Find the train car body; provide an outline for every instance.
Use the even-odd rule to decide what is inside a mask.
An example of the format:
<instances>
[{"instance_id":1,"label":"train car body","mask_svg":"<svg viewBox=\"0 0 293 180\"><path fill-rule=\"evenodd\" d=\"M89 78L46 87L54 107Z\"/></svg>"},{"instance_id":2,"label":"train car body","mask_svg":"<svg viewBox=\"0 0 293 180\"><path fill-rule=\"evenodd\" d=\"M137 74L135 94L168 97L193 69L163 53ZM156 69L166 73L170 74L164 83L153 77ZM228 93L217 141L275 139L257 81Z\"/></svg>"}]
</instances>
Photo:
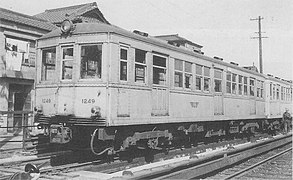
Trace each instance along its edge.
<instances>
[{"instance_id":1,"label":"train car body","mask_svg":"<svg viewBox=\"0 0 293 180\"><path fill-rule=\"evenodd\" d=\"M178 136L188 136L192 135L195 139L199 136L206 137L219 136L247 131L249 129L259 128L264 121L268 119L274 120L280 119L285 108L292 109L292 83L279 80L264 75L215 58L211 58L185 48L168 44L166 41L143 34L133 33L112 25L97 23L80 23L74 24L66 22L71 27L53 31L38 40L38 44L36 92L36 120L42 124L46 135L50 136L51 143L88 142L94 135L98 141L108 142L107 147L114 146L115 150L128 148L141 142L147 147L158 148L158 144L165 145ZM286 95L287 101L275 102L268 93L272 84L277 82L286 88Z\"/></svg>"}]
</instances>

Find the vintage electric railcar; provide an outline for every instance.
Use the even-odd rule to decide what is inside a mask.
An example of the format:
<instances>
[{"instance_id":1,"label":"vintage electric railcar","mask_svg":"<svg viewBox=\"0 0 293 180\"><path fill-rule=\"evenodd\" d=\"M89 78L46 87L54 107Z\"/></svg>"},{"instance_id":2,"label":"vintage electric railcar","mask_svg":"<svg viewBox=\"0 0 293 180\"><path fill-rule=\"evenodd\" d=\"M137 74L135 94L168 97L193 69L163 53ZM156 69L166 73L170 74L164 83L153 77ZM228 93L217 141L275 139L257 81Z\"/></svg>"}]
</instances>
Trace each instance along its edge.
<instances>
[{"instance_id":1,"label":"vintage electric railcar","mask_svg":"<svg viewBox=\"0 0 293 180\"><path fill-rule=\"evenodd\" d=\"M115 26L99 23L81 23L73 24L67 19L59 29L46 34L38 40L37 61L37 76L35 90L35 101L36 120L44 129L44 136L49 137L51 143L72 145L72 147L89 148L96 154L120 152L131 148L158 149L166 148L173 144L194 143L205 138L231 136L238 134L252 133L257 129L263 131L270 127L278 128L279 121L285 109L292 110L292 82L264 75L248 69L240 67L236 64L205 56L199 51L195 51L176 43L171 44L161 39L149 36L145 33L127 31Z\"/></svg>"}]
</instances>

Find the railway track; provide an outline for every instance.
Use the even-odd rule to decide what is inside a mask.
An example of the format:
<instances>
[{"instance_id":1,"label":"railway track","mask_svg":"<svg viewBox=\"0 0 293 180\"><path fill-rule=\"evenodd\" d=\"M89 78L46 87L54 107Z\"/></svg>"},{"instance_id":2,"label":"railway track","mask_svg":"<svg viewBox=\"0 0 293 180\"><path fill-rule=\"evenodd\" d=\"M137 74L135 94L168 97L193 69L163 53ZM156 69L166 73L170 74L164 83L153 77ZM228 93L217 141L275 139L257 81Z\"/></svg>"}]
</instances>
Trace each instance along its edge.
<instances>
[{"instance_id":1,"label":"railway track","mask_svg":"<svg viewBox=\"0 0 293 180\"><path fill-rule=\"evenodd\" d=\"M53 166L49 165L40 169L40 179L72 179L80 177L81 172L86 172L87 174L96 173L101 173L109 177L113 175L117 176L121 175L126 172L130 172L131 176L129 178L137 179L144 178L148 179L155 178L164 179L164 177L168 171L164 170L161 172L157 172L147 173L147 175L143 175L143 173L133 173L131 169L136 168L136 169L145 166L152 165L157 163L171 161L182 158L189 159L193 161L199 161L195 164L199 165L203 163L209 163L209 161L215 160L223 156L220 151L226 150L226 154L233 154L234 148L239 144L252 144L246 142L243 140L232 140L209 144L208 145L202 144L194 148L189 148L178 150L174 150L170 151L168 155L161 153L157 153L154 158L155 163L146 164L143 157L136 157L131 164L126 161L119 161L117 157L112 158L111 163L106 163L110 161L101 160L97 160L82 162L78 162L61 165ZM10 177L12 172L23 172L24 166L23 162L22 165L12 166L8 167L9 171L3 171L3 165L0 169L0 173L5 172L0 178L1 179L6 179ZM176 167L172 167L172 164L164 165L171 167L173 174L175 169L183 170L186 162L182 161L181 166ZM38 166L47 160L44 159L44 161L26 162L28 163L32 163ZM210 157L208 155L203 158L199 157L200 153L214 154ZM191 167L192 164L189 161L187 167ZM222 146L222 150L215 152L215 150L221 148ZM261 139L259 136L257 139ZM256 139L251 141L257 141Z\"/></svg>"},{"instance_id":2,"label":"railway track","mask_svg":"<svg viewBox=\"0 0 293 180\"><path fill-rule=\"evenodd\" d=\"M207 177L210 174L238 163L251 158L257 155L262 154L271 150L287 144L292 144L292 134L284 136L280 136L270 139L263 141L241 145L239 147L235 146L230 148L209 154L194 156L189 156L182 158L178 161L169 162L169 163L156 166L155 165L137 170L138 171L129 169L133 174L127 179L195 179ZM121 173L112 174L112 177L123 177L123 172ZM211 179L215 179L212 176ZM223 179L222 177L219 179Z\"/></svg>"},{"instance_id":3,"label":"railway track","mask_svg":"<svg viewBox=\"0 0 293 180\"><path fill-rule=\"evenodd\" d=\"M266 177L270 179L287 179L287 178L292 176L292 163L290 168L284 159L286 158L290 158L290 156L292 160L292 143L286 145L273 150L259 156L254 157L230 168L225 169L225 170L220 172L215 175L206 177L202 177L200 178L215 179L226 179L224 180L233 179L247 179L260 178L265 179ZM280 173L268 173L268 170L272 170L275 169L280 169L278 170L284 169L283 173L285 173L285 177L284 174L282 178L278 176L283 174ZM282 162L283 163L278 163L278 162ZM271 176L273 175L274 177Z\"/></svg>"}]
</instances>

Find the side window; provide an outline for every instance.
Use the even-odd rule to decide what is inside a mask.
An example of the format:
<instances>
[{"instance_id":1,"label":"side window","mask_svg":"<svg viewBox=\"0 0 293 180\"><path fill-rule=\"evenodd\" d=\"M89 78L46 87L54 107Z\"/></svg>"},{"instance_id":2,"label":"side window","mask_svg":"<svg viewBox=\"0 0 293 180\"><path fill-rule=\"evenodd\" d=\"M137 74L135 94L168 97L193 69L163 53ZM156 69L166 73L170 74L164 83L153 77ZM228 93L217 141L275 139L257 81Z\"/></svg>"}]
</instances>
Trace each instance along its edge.
<instances>
[{"instance_id":1,"label":"side window","mask_svg":"<svg viewBox=\"0 0 293 180\"><path fill-rule=\"evenodd\" d=\"M273 85L274 84L270 83L270 100L274 99L273 98Z\"/></svg>"},{"instance_id":2,"label":"side window","mask_svg":"<svg viewBox=\"0 0 293 180\"><path fill-rule=\"evenodd\" d=\"M256 91L256 95L257 97L261 97L261 81L257 80L256 89L257 87Z\"/></svg>"},{"instance_id":3,"label":"side window","mask_svg":"<svg viewBox=\"0 0 293 180\"><path fill-rule=\"evenodd\" d=\"M204 67L204 91L205 91L209 92L210 90L210 68L208 67Z\"/></svg>"},{"instance_id":4,"label":"side window","mask_svg":"<svg viewBox=\"0 0 293 180\"><path fill-rule=\"evenodd\" d=\"M285 91L284 93L285 87L281 86L281 100L284 101L285 99Z\"/></svg>"},{"instance_id":5,"label":"side window","mask_svg":"<svg viewBox=\"0 0 293 180\"><path fill-rule=\"evenodd\" d=\"M243 77L244 79L244 95L246 95L247 97L248 93L248 78L247 77Z\"/></svg>"},{"instance_id":6,"label":"side window","mask_svg":"<svg viewBox=\"0 0 293 180\"><path fill-rule=\"evenodd\" d=\"M174 82L174 86L177 87L183 87L183 61L181 60L175 60L175 67Z\"/></svg>"},{"instance_id":7,"label":"side window","mask_svg":"<svg viewBox=\"0 0 293 180\"><path fill-rule=\"evenodd\" d=\"M237 76L236 74L232 74L232 93L235 94L236 94L237 82L236 80Z\"/></svg>"},{"instance_id":8,"label":"side window","mask_svg":"<svg viewBox=\"0 0 293 180\"><path fill-rule=\"evenodd\" d=\"M153 84L164 85L166 85L166 80L167 62L167 58L162 56L154 55L153 56Z\"/></svg>"},{"instance_id":9,"label":"side window","mask_svg":"<svg viewBox=\"0 0 293 180\"><path fill-rule=\"evenodd\" d=\"M196 90L202 90L202 70L203 66L196 64Z\"/></svg>"},{"instance_id":10,"label":"side window","mask_svg":"<svg viewBox=\"0 0 293 180\"><path fill-rule=\"evenodd\" d=\"M278 101L280 98L279 94L280 96L280 85L278 83L276 91L276 97Z\"/></svg>"},{"instance_id":11,"label":"side window","mask_svg":"<svg viewBox=\"0 0 293 180\"><path fill-rule=\"evenodd\" d=\"M273 84L273 100L277 99L276 98L276 86L277 85Z\"/></svg>"},{"instance_id":12,"label":"side window","mask_svg":"<svg viewBox=\"0 0 293 180\"><path fill-rule=\"evenodd\" d=\"M214 88L215 92L222 92L222 71L218 69L215 69L214 72Z\"/></svg>"},{"instance_id":13,"label":"side window","mask_svg":"<svg viewBox=\"0 0 293 180\"><path fill-rule=\"evenodd\" d=\"M63 47L62 50L62 80L71 79L72 79L73 65L74 55L73 57L74 53L74 50L72 46L70 47Z\"/></svg>"},{"instance_id":14,"label":"side window","mask_svg":"<svg viewBox=\"0 0 293 180\"><path fill-rule=\"evenodd\" d=\"M250 79L250 85L249 83L250 87L250 96L255 96L255 79L251 78Z\"/></svg>"},{"instance_id":15,"label":"side window","mask_svg":"<svg viewBox=\"0 0 293 180\"><path fill-rule=\"evenodd\" d=\"M175 67L174 82L174 86L177 87L183 87L184 84L184 88L190 89L191 88L192 80L192 63L180 60L175 60Z\"/></svg>"},{"instance_id":16,"label":"side window","mask_svg":"<svg viewBox=\"0 0 293 180\"><path fill-rule=\"evenodd\" d=\"M141 50L139 49L135 49L135 82L138 82L145 83L146 79L146 67L147 69L146 62L146 51Z\"/></svg>"},{"instance_id":17,"label":"side window","mask_svg":"<svg viewBox=\"0 0 293 180\"><path fill-rule=\"evenodd\" d=\"M49 81L53 80L53 79L55 75L56 61L56 49L55 47L53 48L43 49L42 52L42 59L41 76L41 80L44 81Z\"/></svg>"},{"instance_id":18,"label":"side window","mask_svg":"<svg viewBox=\"0 0 293 180\"><path fill-rule=\"evenodd\" d=\"M260 94L261 98L264 98L264 83L265 82L261 81L261 96Z\"/></svg>"},{"instance_id":19,"label":"side window","mask_svg":"<svg viewBox=\"0 0 293 180\"><path fill-rule=\"evenodd\" d=\"M232 85L231 81L232 75L231 77L231 72L227 72L226 77L226 93L232 94L230 93L232 92L231 89Z\"/></svg>"},{"instance_id":20,"label":"side window","mask_svg":"<svg viewBox=\"0 0 293 180\"><path fill-rule=\"evenodd\" d=\"M120 50L120 80L125 81L127 81L127 65L128 53L128 49L123 47L121 47Z\"/></svg>"},{"instance_id":21,"label":"side window","mask_svg":"<svg viewBox=\"0 0 293 180\"><path fill-rule=\"evenodd\" d=\"M243 89L243 76L239 75L238 78L238 94L241 95L242 95Z\"/></svg>"},{"instance_id":22,"label":"side window","mask_svg":"<svg viewBox=\"0 0 293 180\"><path fill-rule=\"evenodd\" d=\"M102 54L102 45L90 45L88 46L82 46L81 49L81 60L80 73L81 79L92 79L101 78L101 72Z\"/></svg>"},{"instance_id":23,"label":"side window","mask_svg":"<svg viewBox=\"0 0 293 180\"><path fill-rule=\"evenodd\" d=\"M185 65L185 77L184 75L185 79L185 83L184 84L185 88L186 88L190 89L192 84L192 63L188 62L185 62L184 67Z\"/></svg>"}]
</instances>

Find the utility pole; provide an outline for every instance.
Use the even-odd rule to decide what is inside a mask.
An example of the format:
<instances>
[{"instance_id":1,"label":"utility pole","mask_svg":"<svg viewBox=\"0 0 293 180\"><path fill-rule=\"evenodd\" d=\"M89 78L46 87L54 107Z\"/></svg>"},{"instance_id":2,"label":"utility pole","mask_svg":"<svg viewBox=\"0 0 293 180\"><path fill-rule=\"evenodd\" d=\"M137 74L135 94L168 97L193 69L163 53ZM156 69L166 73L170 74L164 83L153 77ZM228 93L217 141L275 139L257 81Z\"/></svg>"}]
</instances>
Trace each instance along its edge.
<instances>
[{"instance_id":1,"label":"utility pole","mask_svg":"<svg viewBox=\"0 0 293 180\"><path fill-rule=\"evenodd\" d=\"M263 33L265 32L261 32L261 20L264 19L263 17L259 16L260 17L253 19L249 19L252 21L258 20L258 27L259 31L255 33L259 34L258 35L258 37L252 37L252 39L258 39L259 41L259 63L260 73L263 73L263 68L262 53L262 38L269 38L267 37L262 37L262 33Z\"/></svg>"}]
</instances>

